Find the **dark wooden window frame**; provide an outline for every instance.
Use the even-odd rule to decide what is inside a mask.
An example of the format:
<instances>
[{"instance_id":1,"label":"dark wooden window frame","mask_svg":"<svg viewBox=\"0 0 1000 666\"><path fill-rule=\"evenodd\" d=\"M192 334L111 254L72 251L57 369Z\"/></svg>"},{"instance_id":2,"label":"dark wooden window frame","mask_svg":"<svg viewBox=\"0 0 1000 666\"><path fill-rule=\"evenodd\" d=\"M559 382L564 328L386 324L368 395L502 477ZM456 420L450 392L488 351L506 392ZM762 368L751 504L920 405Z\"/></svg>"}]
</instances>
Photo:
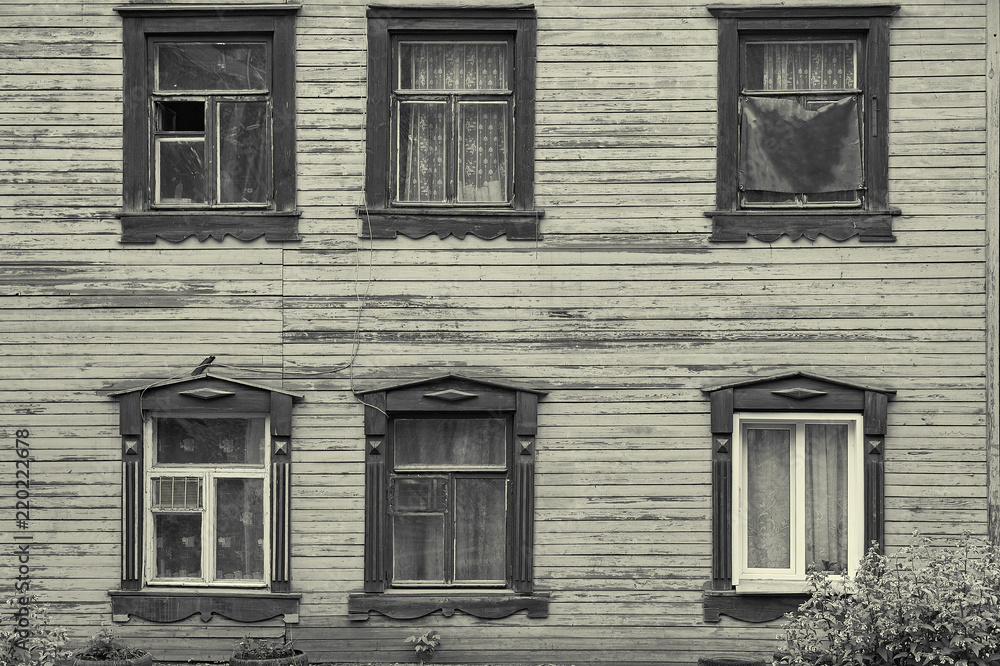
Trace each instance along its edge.
<instances>
[{"instance_id":1,"label":"dark wooden window frame","mask_svg":"<svg viewBox=\"0 0 1000 666\"><path fill-rule=\"evenodd\" d=\"M536 14L533 9L410 9L371 7L368 11L368 110L366 141L366 203L356 211L360 219L360 236L367 238L395 238L399 233L412 239L434 234L443 239L450 235L462 238L470 234L487 240L504 235L510 240L536 240L539 236L539 221L543 212L534 208L534 161ZM514 144L512 153L513 175L513 199L511 205L442 205L394 204L392 200L392 153L391 120L393 34L436 37L472 34L502 34L513 37Z\"/></svg>"},{"instance_id":2,"label":"dark wooden window frame","mask_svg":"<svg viewBox=\"0 0 1000 666\"><path fill-rule=\"evenodd\" d=\"M289 544L292 445L291 418L293 403L302 397L281 390L222 377L209 370L195 377L163 382L109 394L119 401L120 433L122 438L123 502L122 565L120 589L110 591L114 621L125 622L133 615L155 622L174 622L198 613L205 622L215 613L239 622L255 622L283 615L286 623L298 623L299 594L291 593L291 574ZM271 490L270 559L267 589L237 589L216 585L191 588L147 586L144 577L144 513L143 481L145 472L143 419L150 412L216 415L235 413L254 413L270 415L271 450L268 455Z\"/></svg>"},{"instance_id":3,"label":"dark wooden window frame","mask_svg":"<svg viewBox=\"0 0 1000 666\"><path fill-rule=\"evenodd\" d=\"M840 242L856 236L863 242L893 242L892 218L901 212L888 205L888 161L889 21L900 5L785 7L736 7L719 5L707 8L718 19L719 71L718 84L717 209L706 213L712 220L713 230L709 240L715 242L745 242L750 236L765 242L772 242L786 234L793 240L804 236L814 241L820 234ZM741 41L748 35L789 36L840 33L862 36L865 47L864 131L865 197L861 208L806 208L784 209L741 208L738 189L739 101L741 90Z\"/></svg>"},{"instance_id":4,"label":"dark wooden window frame","mask_svg":"<svg viewBox=\"0 0 1000 666\"><path fill-rule=\"evenodd\" d=\"M366 467L364 592L351 594L348 603L349 619L364 621L374 612L396 619L418 618L438 611L449 617L457 610L479 618L502 618L523 610L530 617L547 617L549 594L535 592L533 582L534 466L537 405L541 392L453 375L446 376L358 393L358 398L365 406ZM486 414L513 418L513 459L508 474L512 485L507 570L507 587L502 589L452 587L428 590L410 588L392 589L388 513L390 421L398 416L446 417L450 415Z\"/></svg>"},{"instance_id":5,"label":"dark wooden window frame","mask_svg":"<svg viewBox=\"0 0 1000 666\"><path fill-rule=\"evenodd\" d=\"M295 204L295 128L294 59L295 15L301 5L206 6L160 5L124 5L115 9L122 16L124 43L124 180L121 243L153 243L159 237L176 243L193 235L202 241L210 237L220 240L228 235L247 242L262 236L269 241L298 241L298 211ZM228 206L191 209L154 208L150 178L150 82L147 74L149 37L220 37L245 34L266 35L271 43L271 70L272 148L271 153L273 197L268 208L263 210L257 205L241 208Z\"/></svg>"},{"instance_id":6,"label":"dark wooden window frame","mask_svg":"<svg viewBox=\"0 0 1000 666\"><path fill-rule=\"evenodd\" d=\"M788 412L791 418L797 412L820 412L861 414L863 418L864 543L866 550L873 541L882 547L884 543L884 454L888 400L896 393L892 390L862 386L803 372L785 374L703 389L711 402L712 490L712 578L704 586L703 617L706 622L716 622L724 615L751 622L772 621L793 610L806 598L805 594L741 593L732 586L732 546L733 530L732 497L735 473L732 456L734 412Z\"/></svg>"}]
</instances>

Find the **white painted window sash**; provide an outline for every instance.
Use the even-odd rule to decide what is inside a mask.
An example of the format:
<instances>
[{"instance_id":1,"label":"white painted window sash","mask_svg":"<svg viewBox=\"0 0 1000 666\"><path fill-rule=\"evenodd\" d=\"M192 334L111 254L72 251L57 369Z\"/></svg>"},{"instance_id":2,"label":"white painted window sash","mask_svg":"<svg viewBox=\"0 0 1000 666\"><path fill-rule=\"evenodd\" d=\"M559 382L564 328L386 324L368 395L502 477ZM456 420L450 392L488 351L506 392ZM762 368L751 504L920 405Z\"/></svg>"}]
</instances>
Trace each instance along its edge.
<instances>
[{"instance_id":1,"label":"white painted window sash","mask_svg":"<svg viewBox=\"0 0 1000 666\"><path fill-rule=\"evenodd\" d=\"M856 414L804 413L760 413L734 413L733 431L734 435L733 458L734 480L733 497L733 535L732 554L734 587L745 592L801 592L806 590L805 533L805 425L810 424L848 424L847 461L847 477L848 573L853 575L864 552L862 415ZM746 432L751 426L790 430L790 461L793 469L790 474L790 566L786 568L751 568L748 564L748 520L748 462L746 448Z\"/></svg>"},{"instance_id":2,"label":"white painted window sash","mask_svg":"<svg viewBox=\"0 0 1000 666\"><path fill-rule=\"evenodd\" d=\"M143 490L144 500L144 523L145 579L149 585L186 587L203 586L266 588L270 579L271 485L269 476L271 443L270 430L270 419L268 415L239 413L220 415L196 413L164 413L151 415L144 425L145 463ZM256 465L199 465L179 463L161 464L156 461L156 443L153 439L153 420L158 417L207 419L214 418L264 418L263 463ZM262 505L263 565L262 580L242 579L216 579L217 519L216 480L226 478L261 480L263 490ZM201 566L202 576L186 578L156 576L156 538L153 516L158 513L166 514L187 513L201 513ZM202 479L202 506L198 511L183 512L175 510L153 511L153 478L172 478L196 477Z\"/></svg>"}]
</instances>

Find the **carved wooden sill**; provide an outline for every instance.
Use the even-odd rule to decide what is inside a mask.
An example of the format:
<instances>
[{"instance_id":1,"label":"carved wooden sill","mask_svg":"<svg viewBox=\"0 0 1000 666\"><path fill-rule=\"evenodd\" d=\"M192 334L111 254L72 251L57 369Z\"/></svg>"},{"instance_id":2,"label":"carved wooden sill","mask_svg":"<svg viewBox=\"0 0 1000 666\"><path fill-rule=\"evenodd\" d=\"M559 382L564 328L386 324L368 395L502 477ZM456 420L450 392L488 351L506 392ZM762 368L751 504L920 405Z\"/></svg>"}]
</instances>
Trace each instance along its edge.
<instances>
[{"instance_id":1,"label":"carved wooden sill","mask_svg":"<svg viewBox=\"0 0 1000 666\"><path fill-rule=\"evenodd\" d=\"M729 212L721 211L710 211L705 214L713 219L713 232L709 239L713 242L744 242L751 236L763 242L773 242L785 234L794 240L804 236L814 241L820 234L837 241L843 241L858 235L861 242L892 242L896 240L892 232L892 217L901 214L898 209L879 211L851 210L827 210L814 211L802 210L753 210Z\"/></svg>"},{"instance_id":2,"label":"carved wooden sill","mask_svg":"<svg viewBox=\"0 0 1000 666\"><path fill-rule=\"evenodd\" d=\"M504 235L510 240L539 240L539 221L543 214L540 210L521 211L517 210L491 210L468 208L416 208L371 209L360 207L357 212L361 220L360 237L365 238L387 239L396 238L399 233L415 240L434 233L442 239L452 235L462 240L468 234L487 240Z\"/></svg>"},{"instance_id":3,"label":"carved wooden sill","mask_svg":"<svg viewBox=\"0 0 1000 666\"><path fill-rule=\"evenodd\" d=\"M126 622L133 616L155 622L169 623L179 621L198 614L203 622L209 622L214 614L239 622L256 622L283 616L284 622L290 624L298 623L300 594L283 593L249 590L198 590L184 591L147 588L140 591L109 590L112 602L112 613L114 622Z\"/></svg>"},{"instance_id":4,"label":"carved wooden sill","mask_svg":"<svg viewBox=\"0 0 1000 666\"><path fill-rule=\"evenodd\" d=\"M451 617L457 610L481 619L496 619L506 617L525 609L529 618L543 618L548 616L549 595L545 593L527 595L511 594L394 594L390 593L382 594L358 593L349 595L348 606L350 620L366 621L372 611L395 619L413 619L425 616L440 610L445 617Z\"/></svg>"},{"instance_id":5,"label":"carved wooden sill","mask_svg":"<svg viewBox=\"0 0 1000 666\"><path fill-rule=\"evenodd\" d=\"M298 213L259 212L249 213L241 212L225 213L179 212L164 212L128 213L121 215L122 232L121 243L154 243L158 237L176 243L194 235L202 242L210 237L220 241L228 234L242 241L250 241L263 236L269 242L302 240L298 233Z\"/></svg>"},{"instance_id":6,"label":"carved wooden sill","mask_svg":"<svg viewBox=\"0 0 1000 666\"><path fill-rule=\"evenodd\" d=\"M755 593L743 594L733 590L718 591L706 590L703 594L703 621L708 622L719 622L722 615L749 622L760 623L780 619L786 613L796 610L809 596L808 594L769 594Z\"/></svg>"}]
</instances>

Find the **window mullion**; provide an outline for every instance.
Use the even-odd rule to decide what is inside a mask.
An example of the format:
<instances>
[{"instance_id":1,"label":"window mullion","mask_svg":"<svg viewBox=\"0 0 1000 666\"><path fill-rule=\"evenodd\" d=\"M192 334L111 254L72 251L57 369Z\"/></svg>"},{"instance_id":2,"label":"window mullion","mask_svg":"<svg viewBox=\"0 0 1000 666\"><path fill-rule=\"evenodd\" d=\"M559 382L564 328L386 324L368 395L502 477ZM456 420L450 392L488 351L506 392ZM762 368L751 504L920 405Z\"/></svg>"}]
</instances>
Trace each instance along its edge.
<instances>
[{"instance_id":1,"label":"window mullion","mask_svg":"<svg viewBox=\"0 0 1000 666\"><path fill-rule=\"evenodd\" d=\"M459 134L461 130L459 119L459 95L455 94L449 96L449 111L446 116L446 129L444 139L448 143L445 152L447 162L445 171L446 175L446 200L454 205L458 200L458 185L461 175L459 171L459 147L460 143Z\"/></svg>"},{"instance_id":2,"label":"window mullion","mask_svg":"<svg viewBox=\"0 0 1000 666\"><path fill-rule=\"evenodd\" d=\"M795 470L792 475L794 491L794 500L792 504L793 543L792 556L792 570L796 576L805 576L805 534L806 510L805 481L806 468L805 435L805 428L803 423L799 422L793 425L795 454L793 458Z\"/></svg>"},{"instance_id":3,"label":"window mullion","mask_svg":"<svg viewBox=\"0 0 1000 666\"><path fill-rule=\"evenodd\" d=\"M220 101L217 95L209 95L206 100L205 155L206 164L205 165L207 196L209 203L214 206L219 204L219 169L220 165L218 152L221 144L219 134L219 123Z\"/></svg>"},{"instance_id":4,"label":"window mullion","mask_svg":"<svg viewBox=\"0 0 1000 666\"><path fill-rule=\"evenodd\" d=\"M203 473L202 524L202 558L203 578L207 584L214 582L214 570L215 523L216 519L214 498L215 494L215 476L211 471L207 471Z\"/></svg>"},{"instance_id":5,"label":"window mullion","mask_svg":"<svg viewBox=\"0 0 1000 666\"><path fill-rule=\"evenodd\" d=\"M448 490L445 508L446 515L444 519L444 542L445 582L449 585L454 585L457 564L455 543L457 511L455 509L456 487L455 472L447 475Z\"/></svg>"}]
</instances>

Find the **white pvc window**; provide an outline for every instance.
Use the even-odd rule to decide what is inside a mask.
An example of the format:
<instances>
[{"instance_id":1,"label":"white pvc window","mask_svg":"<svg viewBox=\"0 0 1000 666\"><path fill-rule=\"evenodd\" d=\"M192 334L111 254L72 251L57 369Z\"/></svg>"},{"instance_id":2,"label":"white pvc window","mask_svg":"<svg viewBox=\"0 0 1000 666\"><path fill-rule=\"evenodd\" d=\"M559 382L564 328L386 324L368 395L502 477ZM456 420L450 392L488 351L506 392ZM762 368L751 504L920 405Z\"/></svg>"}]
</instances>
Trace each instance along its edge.
<instances>
[{"instance_id":1,"label":"white pvc window","mask_svg":"<svg viewBox=\"0 0 1000 666\"><path fill-rule=\"evenodd\" d=\"M161 414L152 416L146 425L145 523L146 577L151 584L263 587L269 579L270 485L268 481L269 418L263 415L235 414L221 416Z\"/></svg>"},{"instance_id":2,"label":"white pvc window","mask_svg":"<svg viewBox=\"0 0 1000 666\"><path fill-rule=\"evenodd\" d=\"M737 481L733 497L733 584L745 591L803 591L807 572L811 568L836 576L853 572L863 554L863 496L862 419L860 415L763 413L747 413L734 415L734 469Z\"/></svg>"}]
</instances>

